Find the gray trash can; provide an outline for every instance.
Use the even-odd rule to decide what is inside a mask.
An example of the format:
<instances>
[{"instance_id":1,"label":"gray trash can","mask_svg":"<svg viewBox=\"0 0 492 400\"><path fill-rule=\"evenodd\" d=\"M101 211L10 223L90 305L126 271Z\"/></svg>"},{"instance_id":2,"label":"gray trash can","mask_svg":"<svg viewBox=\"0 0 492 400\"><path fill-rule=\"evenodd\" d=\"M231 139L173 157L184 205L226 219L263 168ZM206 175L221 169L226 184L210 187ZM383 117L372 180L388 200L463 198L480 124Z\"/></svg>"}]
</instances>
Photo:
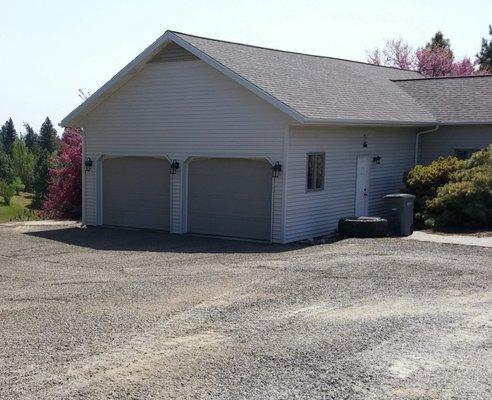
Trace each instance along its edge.
<instances>
[{"instance_id":1,"label":"gray trash can","mask_svg":"<svg viewBox=\"0 0 492 400\"><path fill-rule=\"evenodd\" d=\"M390 236L410 236L413 232L413 213L415 196L408 194L390 194L383 197L385 201L388 211L388 216L389 232Z\"/></svg>"}]
</instances>

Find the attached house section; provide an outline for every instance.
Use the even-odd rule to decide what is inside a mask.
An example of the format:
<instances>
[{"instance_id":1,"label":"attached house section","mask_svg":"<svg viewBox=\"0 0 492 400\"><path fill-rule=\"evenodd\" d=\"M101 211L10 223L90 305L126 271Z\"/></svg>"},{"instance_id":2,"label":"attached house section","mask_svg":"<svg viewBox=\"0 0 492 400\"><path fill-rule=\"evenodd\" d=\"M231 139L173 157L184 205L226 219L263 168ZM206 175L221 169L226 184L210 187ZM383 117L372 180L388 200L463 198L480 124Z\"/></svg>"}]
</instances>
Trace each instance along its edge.
<instances>
[{"instance_id":1,"label":"attached house section","mask_svg":"<svg viewBox=\"0 0 492 400\"><path fill-rule=\"evenodd\" d=\"M87 115L83 122L85 141L85 156L95 161L95 168L85 173L85 222L90 225L138 226L163 229L178 233L191 232L282 242L282 205L283 175L272 178L272 166L276 162L283 163L283 143L290 118L202 61L187 55L173 46L169 57L160 55ZM175 174L170 174L170 163L174 160L180 164ZM167 207L169 211L168 216L162 211Z\"/></svg>"},{"instance_id":2,"label":"attached house section","mask_svg":"<svg viewBox=\"0 0 492 400\"><path fill-rule=\"evenodd\" d=\"M420 141L418 162L427 164L441 156L457 156L461 158L467 158L474 151L481 149L492 143L492 75L471 75L473 76L418 79L406 79L393 81L402 89L435 115L437 130L422 134Z\"/></svg>"},{"instance_id":3,"label":"attached house section","mask_svg":"<svg viewBox=\"0 0 492 400\"><path fill-rule=\"evenodd\" d=\"M429 133L423 134L420 139L419 163L427 164L442 156L456 156L462 158L466 158L475 151L482 149L492 143L492 125L457 125L453 126L441 126L437 131Z\"/></svg>"}]
</instances>

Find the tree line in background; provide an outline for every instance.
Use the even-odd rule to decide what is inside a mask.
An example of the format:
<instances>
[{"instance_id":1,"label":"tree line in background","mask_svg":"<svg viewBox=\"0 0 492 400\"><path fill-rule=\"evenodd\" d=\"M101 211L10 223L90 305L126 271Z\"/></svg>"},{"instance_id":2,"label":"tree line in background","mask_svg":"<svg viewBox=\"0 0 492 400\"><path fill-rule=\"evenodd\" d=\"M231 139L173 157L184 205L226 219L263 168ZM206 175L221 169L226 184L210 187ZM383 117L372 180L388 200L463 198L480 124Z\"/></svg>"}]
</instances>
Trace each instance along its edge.
<instances>
[{"instance_id":1,"label":"tree line in background","mask_svg":"<svg viewBox=\"0 0 492 400\"><path fill-rule=\"evenodd\" d=\"M468 57L456 60L451 47L451 43L449 39L444 37L442 32L438 31L426 45L415 50L407 43L400 39L388 39L384 48L376 48L367 53L367 62L374 64L418 71L424 75L429 77L452 76L463 76L479 74L492 74L492 26L489 26L490 41L483 37L480 51L476 54L474 62Z\"/></svg>"},{"instance_id":2,"label":"tree line in background","mask_svg":"<svg viewBox=\"0 0 492 400\"><path fill-rule=\"evenodd\" d=\"M79 217L81 205L81 163L82 141L80 131L72 129L65 129L61 139L57 136L57 132L48 116L41 126L37 134L29 124L24 124L25 133L19 135L11 118L0 129L0 194L6 203L10 203L12 196L23 190L33 194L32 208L40 211L43 216L61 218Z\"/></svg>"}]
</instances>

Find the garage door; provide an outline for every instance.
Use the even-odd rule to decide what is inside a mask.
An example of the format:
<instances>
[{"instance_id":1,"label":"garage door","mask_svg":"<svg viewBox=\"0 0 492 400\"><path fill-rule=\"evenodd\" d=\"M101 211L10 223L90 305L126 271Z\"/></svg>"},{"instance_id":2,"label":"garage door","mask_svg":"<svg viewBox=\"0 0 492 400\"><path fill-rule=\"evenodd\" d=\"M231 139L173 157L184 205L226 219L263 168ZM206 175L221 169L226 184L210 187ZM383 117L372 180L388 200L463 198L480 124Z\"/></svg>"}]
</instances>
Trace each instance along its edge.
<instances>
[{"instance_id":1,"label":"garage door","mask_svg":"<svg viewBox=\"0 0 492 400\"><path fill-rule=\"evenodd\" d=\"M110 158L103 161L103 221L105 225L156 229L169 230L170 220L170 166L168 160L146 157L124 157L122 158Z\"/></svg>"},{"instance_id":2,"label":"garage door","mask_svg":"<svg viewBox=\"0 0 492 400\"><path fill-rule=\"evenodd\" d=\"M200 159L190 162L188 173L188 231L194 233L262 240L270 240L271 206L271 168L268 163L264 161L244 159Z\"/></svg>"}]
</instances>

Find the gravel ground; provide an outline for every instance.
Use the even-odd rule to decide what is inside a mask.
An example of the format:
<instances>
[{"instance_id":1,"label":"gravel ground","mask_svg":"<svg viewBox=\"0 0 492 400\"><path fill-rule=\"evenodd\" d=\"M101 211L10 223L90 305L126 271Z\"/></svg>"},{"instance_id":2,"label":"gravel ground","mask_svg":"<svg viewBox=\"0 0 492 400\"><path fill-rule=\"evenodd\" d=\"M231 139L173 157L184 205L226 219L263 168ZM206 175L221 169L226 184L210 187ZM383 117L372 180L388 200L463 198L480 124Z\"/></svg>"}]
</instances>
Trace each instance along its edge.
<instances>
[{"instance_id":1,"label":"gravel ground","mask_svg":"<svg viewBox=\"0 0 492 400\"><path fill-rule=\"evenodd\" d=\"M484 399L492 397L492 294L491 249L395 239L347 240L320 246L276 246L133 231L37 225L0 227L0 399L293 399Z\"/></svg>"}]
</instances>

